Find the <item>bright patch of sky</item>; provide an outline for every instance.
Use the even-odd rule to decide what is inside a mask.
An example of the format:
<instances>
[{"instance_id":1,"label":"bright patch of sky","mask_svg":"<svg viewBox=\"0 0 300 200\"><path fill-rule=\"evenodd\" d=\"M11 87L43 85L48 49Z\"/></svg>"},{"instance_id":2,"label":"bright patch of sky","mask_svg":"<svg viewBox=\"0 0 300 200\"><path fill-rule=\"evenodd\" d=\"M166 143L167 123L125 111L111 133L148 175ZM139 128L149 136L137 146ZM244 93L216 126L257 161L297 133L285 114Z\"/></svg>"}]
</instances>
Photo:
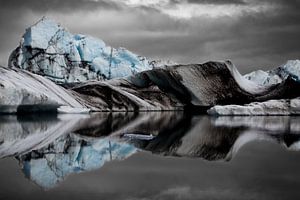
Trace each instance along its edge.
<instances>
[{"instance_id":1,"label":"bright patch of sky","mask_svg":"<svg viewBox=\"0 0 300 200\"><path fill-rule=\"evenodd\" d=\"M215 18L226 16L230 16L234 17L241 16L246 13L257 13L267 11L275 7L270 4L262 3L255 1L249 2L245 2L245 4L221 4L199 3L189 3L186 1L182 1L179 3L174 3L174 1L168 0L121 0L123 1L117 0L112 0L119 3L121 2L127 6L132 7L146 7L150 8L155 9L173 18L182 19L190 19L196 17L203 17L203 16Z\"/></svg>"}]
</instances>

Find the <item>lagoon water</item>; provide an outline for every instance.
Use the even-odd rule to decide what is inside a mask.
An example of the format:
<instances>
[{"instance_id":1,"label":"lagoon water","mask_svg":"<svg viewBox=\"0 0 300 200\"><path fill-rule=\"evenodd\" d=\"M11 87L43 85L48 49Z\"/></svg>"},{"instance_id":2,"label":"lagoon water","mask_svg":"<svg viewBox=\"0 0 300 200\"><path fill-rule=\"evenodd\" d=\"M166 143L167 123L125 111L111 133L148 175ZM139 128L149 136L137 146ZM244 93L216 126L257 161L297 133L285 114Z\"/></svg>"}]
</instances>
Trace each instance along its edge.
<instances>
[{"instance_id":1,"label":"lagoon water","mask_svg":"<svg viewBox=\"0 0 300 200\"><path fill-rule=\"evenodd\" d=\"M192 115L181 112L147 112L143 113L103 113L88 115L58 115L54 114L42 115L23 115L19 116L5 115L0 117L0 171L1 181L0 199L131 199L230 199L296 199L300 197L300 117L292 116L228 117L213 117L201 115Z\"/></svg>"}]
</instances>

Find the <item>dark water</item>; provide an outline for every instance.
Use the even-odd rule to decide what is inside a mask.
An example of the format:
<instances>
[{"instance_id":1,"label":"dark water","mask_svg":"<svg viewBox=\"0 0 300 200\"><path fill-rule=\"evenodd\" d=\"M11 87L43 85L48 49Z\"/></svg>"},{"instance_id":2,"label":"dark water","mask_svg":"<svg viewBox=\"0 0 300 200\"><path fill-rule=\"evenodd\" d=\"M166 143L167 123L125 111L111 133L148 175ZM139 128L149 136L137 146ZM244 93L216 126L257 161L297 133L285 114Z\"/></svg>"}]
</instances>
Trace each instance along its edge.
<instances>
[{"instance_id":1,"label":"dark water","mask_svg":"<svg viewBox=\"0 0 300 200\"><path fill-rule=\"evenodd\" d=\"M271 117L215 117L190 115L179 112L154 113L118 113L110 114L106 113L90 115L57 115L7 116L0 116L0 171L1 181L0 199L135 199L238 199L300 199L300 117L277 116Z\"/></svg>"}]
</instances>

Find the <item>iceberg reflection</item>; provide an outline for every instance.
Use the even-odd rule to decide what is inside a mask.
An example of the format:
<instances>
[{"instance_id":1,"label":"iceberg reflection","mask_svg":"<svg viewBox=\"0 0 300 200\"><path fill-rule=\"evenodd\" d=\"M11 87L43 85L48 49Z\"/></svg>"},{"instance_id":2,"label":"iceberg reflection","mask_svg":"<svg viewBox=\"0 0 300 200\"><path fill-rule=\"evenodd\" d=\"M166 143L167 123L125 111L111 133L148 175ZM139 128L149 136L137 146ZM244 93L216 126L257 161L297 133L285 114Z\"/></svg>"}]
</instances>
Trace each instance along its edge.
<instances>
[{"instance_id":1,"label":"iceberg reflection","mask_svg":"<svg viewBox=\"0 0 300 200\"><path fill-rule=\"evenodd\" d=\"M265 141L277 143L291 150L300 150L299 140L300 140L300 117L282 116L271 116L249 117L220 117L198 116L188 116L188 115L172 126L168 126L160 130L156 137L151 140L144 140L136 138L130 139L126 138L127 142L134 144L138 148L158 154L170 156L189 157L200 157L206 160L223 160L227 161L233 158L240 148L246 144L253 141ZM150 132L149 134L154 134Z\"/></svg>"},{"instance_id":2,"label":"iceberg reflection","mask_svg":"<svg viewBox=\"0 0 300 200\"><path fill-rule=\"evenodd\" d=\"M136 152L136 148L134 146L124 143L120 143L107 138L101 138L93 139L83 138L75 134L68 134L61 137L51 144L41 149L33 151L27 154L16 157L22 163L24 175L33 181L44 188L51 188L64 179L68 175L72 173L77 173L101 168L106 162L114 160L121 160L126 158Z\"/></svg>"},{"instance_id":3,"label":"iceberg reflection","mask_svg":"<svg viewBox=\"0 0 300 200\"><path fill-rule=\"evenodd\" d=\"M122 160L128 158L139 150L146 151L165 156L200 158L212 161L218 160L225 161L231 160L245 144L255 141L265 141L277 143L290 150L300 150L300 118L287 116L233 117L216 117L191 115L181 112L152 112L148 113L102 113L87 115L56 115L32 117L28 116L0 116L0 157L15 156L27 178L44 188L52 188L70 174L99 169L107 162L114 160Z\"/></svg>"}]
</instances>

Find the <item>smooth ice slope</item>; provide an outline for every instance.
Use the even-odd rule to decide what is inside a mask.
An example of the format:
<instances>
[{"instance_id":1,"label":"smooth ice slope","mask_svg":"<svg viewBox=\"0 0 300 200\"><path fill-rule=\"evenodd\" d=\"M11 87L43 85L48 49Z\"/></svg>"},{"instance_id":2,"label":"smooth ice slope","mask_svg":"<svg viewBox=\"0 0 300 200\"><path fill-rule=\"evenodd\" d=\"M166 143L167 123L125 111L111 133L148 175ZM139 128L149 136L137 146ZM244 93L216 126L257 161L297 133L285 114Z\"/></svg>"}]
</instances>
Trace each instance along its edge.
<instances>
[{"instance_id":1,"label":"smooth ice slope","mask_svg":"<svg viewBox=\"0 0 300 200\"><path fill-rule=\"evenodd\" d=\"M14 70L2 67L0 67L0 113L15 113L21 110L44 111L48 111L53 110L62 105L68 106L79 109L84 109L85 107L76 96L72 95L76 93L67 90L57 85L51 81L41 76L33 74L29 72L22 70L16 69Z\"/></svg>"}]
</instances>

